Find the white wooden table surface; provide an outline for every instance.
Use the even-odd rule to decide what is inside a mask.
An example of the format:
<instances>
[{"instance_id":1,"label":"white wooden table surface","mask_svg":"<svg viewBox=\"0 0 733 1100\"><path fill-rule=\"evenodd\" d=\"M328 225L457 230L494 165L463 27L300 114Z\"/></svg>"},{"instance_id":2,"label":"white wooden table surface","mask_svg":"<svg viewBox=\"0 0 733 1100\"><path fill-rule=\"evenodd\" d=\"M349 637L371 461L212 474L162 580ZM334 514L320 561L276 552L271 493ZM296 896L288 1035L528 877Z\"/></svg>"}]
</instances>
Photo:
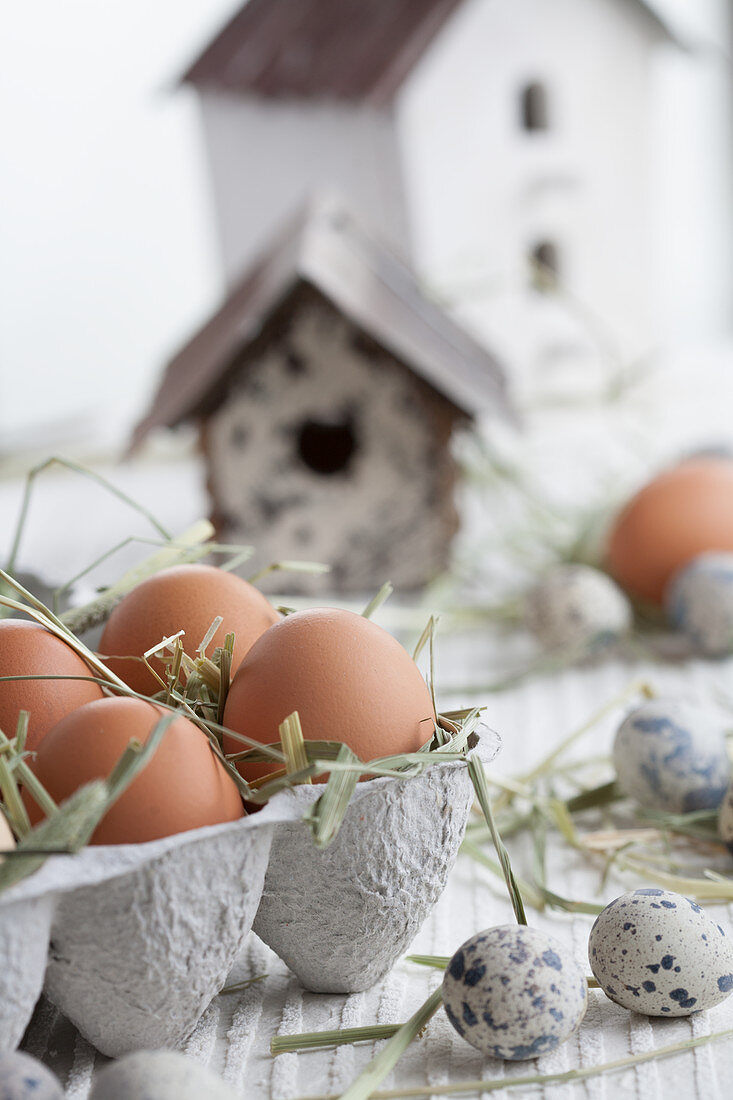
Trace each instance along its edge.
<instances>
[{"instance_id":1,"label":"white wooden table surface","mask_svg":"<svg viewBox=\"0 0 733 1100\"><path fill-rule=\"evenodd\" d=\"M268 1046L273 1035L403 1021L439 982L439 974L401 961L383 981L366 993L346 996L308 994L273 953L252 934L231 980L267 975L242 993L219 996L204 1015L185 1050L224 1076L247 1100L288 1100L298 1097L342 1092L381 1044L271 1057ZM468 1079L510 1079L528 1072L550 1073L597 1064L733 1026L733 997L709 1012L678 1020L654 1020L626 1012L606 999L600 991L591 991L589 1011L578 1033L557 1050L530 1063L501 1063L483 1058L455 1034L441 1011L431 1022L424 1037L412 1046L383 1087L438 1085ZM659 689L705 698L714 684L731 680L732 665L695 662L682 666L639 667L616 661L589 668L568 670L483 699L444 695L441 703L487 702L487 720L503 737L503 748L495 767L504 774L518 774L544 755L557 739L571 731L636 678L643 675ZM680 1097L725 1098L733 1086L733 1042L722 1042L615 1075L545 1090L553 1096L613 1097L619 1089L645 1100L663 1100L673 1087ZM413 943L415 952L448 955L475 931L514 919L502 883L466 856L460 854L444 895ZM86 1097L95 1068L105 1062L48 1002L40 1002L23 1044L62 1075L70 1097ZM552 840L548 852L549 882L557 892L574 899L607 901L632 882L608 884L598 899L599 869L589 867L567 847ZM445 683L493 678L490 643L477 634L446 638L438 647L439 667ZM529 910L530 921L568 942L585 968L588 933L593 917L551 913L541 915ZM623 706L619 707L578 746L579 757L607 750ZM733 929L733 906L713 908L718 920ZM518 871L522 870L522 848L512 848ZM527 1096L526 1088L497 1094Z\"/></svg>"}]
</instances>

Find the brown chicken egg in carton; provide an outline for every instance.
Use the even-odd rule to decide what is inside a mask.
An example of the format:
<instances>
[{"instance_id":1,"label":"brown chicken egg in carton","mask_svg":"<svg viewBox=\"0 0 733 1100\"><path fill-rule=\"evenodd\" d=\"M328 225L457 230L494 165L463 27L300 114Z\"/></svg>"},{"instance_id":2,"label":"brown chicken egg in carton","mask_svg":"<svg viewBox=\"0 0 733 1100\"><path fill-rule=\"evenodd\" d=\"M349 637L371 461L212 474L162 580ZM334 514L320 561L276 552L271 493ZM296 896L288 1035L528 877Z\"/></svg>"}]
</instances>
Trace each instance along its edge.
<instances>
[{"instance_id":1,"label":"brown chicken egg in carton","mask_svg":"<svg viewBox=\"0 0 733 1100\"><path fill-rule=\"evenodd\" d=\"M223 617L207 602L200 620L211 624L194 657L180 646L171 658L175 672L157 703L129 696L135 691L48 612L36 609L34 625L0 621L0 632L23 648L34 635L52 634L54 662L72 647L105 693L77 707L72 701L27 754L42 703L70 674L44 665L29 678L13 674L0 685L0 728L14 729L18 715L31 711L30 724L11 741L0 733L0 789L19 840L0 872L0 1047L18 1044L42 988L97 1049L112 1056L147 1047L180 1047L226 979L252 926L311 990L347 992L366 988L384 975L409 943L444 887L468 821L473 791L465 759L476 750L476 710L437 716L432 690L407 652L366 614L324 608L264 617L230 684L235 631L227 632L216 663L204 656L207 640ZM159 576L178 593L182 578L201 595L210 576L204 566L181 566ZM154 625L155 637L171 635L194 602L188 595L186 605ZM479 742L483 759L494 756L499 738L485 730ZM120 673L146 639L133 640L129 654L117 638ZM82 829L76 820L88 796L102 799ZM154 595L147 586L145 608L152 619ZM196 623L183 625L190 637L202 636ZM117 606L120 617L136 589ZM53 832L61 819L67 832Z\"/></svg>"}]
</instances>

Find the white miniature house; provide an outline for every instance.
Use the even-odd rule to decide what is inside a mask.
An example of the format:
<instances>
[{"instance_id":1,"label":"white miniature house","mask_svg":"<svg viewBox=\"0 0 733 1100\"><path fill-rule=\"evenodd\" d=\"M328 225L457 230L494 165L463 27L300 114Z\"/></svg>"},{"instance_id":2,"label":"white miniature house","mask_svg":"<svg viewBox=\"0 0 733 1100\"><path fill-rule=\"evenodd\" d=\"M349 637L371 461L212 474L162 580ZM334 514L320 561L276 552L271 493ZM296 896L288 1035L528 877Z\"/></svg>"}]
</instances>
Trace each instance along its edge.
<instances>
[{"instance_id":1,"label":"white miniature house","mask_svg":"<svg viewBox=\"0 0 733 1100\"><path fill-rule=\"evenodd\" d=\"M587 335L580 314L597 319L625 354L646 349L653 339L654 321L650 156L650 74L655 48L674 39L665 25L642 0L295 0L248 0L183 77L199 94L226 277L234 280L285 216L314 190L333 189L404 254L429 287L439 292L511 364L542 365L581 349ZM564 310L526 287L533 262L539 285L555 273L571 307ZM527 324L529 300L534 324Z\"/></svg>"}]
</instances>

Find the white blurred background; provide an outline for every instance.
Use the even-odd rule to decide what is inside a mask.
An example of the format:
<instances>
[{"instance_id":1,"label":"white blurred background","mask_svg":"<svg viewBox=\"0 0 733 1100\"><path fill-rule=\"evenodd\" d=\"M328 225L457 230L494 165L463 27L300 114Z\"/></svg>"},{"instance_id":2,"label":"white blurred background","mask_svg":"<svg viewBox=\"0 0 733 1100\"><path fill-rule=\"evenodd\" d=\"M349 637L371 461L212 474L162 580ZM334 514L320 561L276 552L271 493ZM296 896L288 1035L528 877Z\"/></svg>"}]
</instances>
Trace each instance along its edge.
<instances>
[{"instance_id":1,"label":"white blurred background","mask_svg":"<svg viewBox=\"0 0 733 1100\"><path fill-rule=\"evenodd\" d=\"M115 460L151 395L165 359L204 321L223 293L223 282L195 94L177 83L183 70L239 5L239 0L30 0L0 6L0 92L4 119L0 171L0 476L4 542L20 498L18 475L39 455L63 451L96 462ZM728 410L733 393L733 98L730 57L731 7L729 0L654 0L653 6L692 48L662 47L655 62L654 79L658 90L653 149L660 224L676 227L661 241L664 256L658 350L664 371L626 435L608 435L608 448L663 453L710 441L733 442ZM178 528L208 508L200 470L191 454L170 480L150 484L143 469L120 471L122 482L143 499L154 501ZM28 533L28 558L48 557L48 531L68 519L68 506L49 488ZM559 441L556 421L523 443L529 461L541 466ZM598 422L584 415L573 448L599 445ZM72 570L73 547L56 539L54 571L58 577ZM103 533L107 543L129 529L126 516L116 511ZM83 502L85 490L75 490L74 503Z\"/></svg>"},{"instance_id":2,"label":"white blurred background","mask_svg":"<svg viewBox=\"0 0 733 1100\"><path fill-rule=\"evenodd\" d=\"M236 0L67 0L31 0L0 7L0 80L3 120L0 217L2 322L0 356L0 453L20 449L37 435L76 439L81 431L118 438L150 392L164 359L217 299L220 285L211 211L193 92L176 82L190 60L237 6Z\"/></svg>"},{"instance_id":3,"label":"white blurred background","mask_svg":"<svg viewBox=\"0 0 733 1100\"><path fill-rule=\"evenodd\" d=\"M194 92L176 82L188 62L239 5L236 0L29 0L0 8L0 83L3 107L0 224L0 290L3 322L0 332L0 454L21 450L37 436L77 439L82 431L118 439L148 398L164 358L204 319L223 289ZM733 194L729 18L728 0L655 0L654 5L688 40L707 44L705 49L684 53L669 46L660 51L655 78L661 90L655 153L658 172L675 185L660 189L660 201L674 206L679 231L667 241L664 342L700 345L720 340L730 331L732 240L730 198Z\"/></svg>"}]
</instances>

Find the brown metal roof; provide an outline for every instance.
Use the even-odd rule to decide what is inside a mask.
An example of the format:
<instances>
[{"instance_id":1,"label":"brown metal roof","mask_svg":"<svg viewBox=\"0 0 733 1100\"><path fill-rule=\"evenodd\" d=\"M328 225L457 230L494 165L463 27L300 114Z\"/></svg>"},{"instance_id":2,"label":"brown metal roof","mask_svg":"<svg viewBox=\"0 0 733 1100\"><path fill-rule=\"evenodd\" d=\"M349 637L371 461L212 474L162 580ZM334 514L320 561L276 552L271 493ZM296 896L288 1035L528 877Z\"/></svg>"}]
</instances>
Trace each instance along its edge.
<instances>
[{"instance_id":1,"label":"brown metal roof","mask_svg":"<svg viewBox=\"0 0 733 1100\"><path fill-rule=\"evenodd\" d=\"M249 0L219 33L183 76L183 81L235 91L247 91L270 97L323 97L388 103L437 33L462 0Z\"/></svg>"},{"instance_id":2,"label":"brown metal roof","mask_svg":"<svg viewBox=\"0 0 733 1100\"><path fill-rule=\"evenodd\" d=\"M456 8L464 0L249 0L227 23L184 74L182 81L237 92L252 92L266 97L331 98L388 103ZM673 31L644 0L619 0L620 5L642 15L651 33L672 41L678 41Z\"/></svg>"},{"instance_id":3,"label":"brown metal roof","mask_svg":"<svg viewBox=\"0 0 733 1100\"><path fill-rule=\"evenodd\" d=\"M304 283L315 288L357 326L470 417L491 410L515 418L506 394L506 378L496 359L441 309L422 294L413 275L397 256L363 230L352 216L331 199L310 203L231 293L214 315L169 362L149 412L133 433L133 451L153 427L173 426L201 414L239 356L258 335L266 321L298 285Z\"/></svg>"}]
</instances>

